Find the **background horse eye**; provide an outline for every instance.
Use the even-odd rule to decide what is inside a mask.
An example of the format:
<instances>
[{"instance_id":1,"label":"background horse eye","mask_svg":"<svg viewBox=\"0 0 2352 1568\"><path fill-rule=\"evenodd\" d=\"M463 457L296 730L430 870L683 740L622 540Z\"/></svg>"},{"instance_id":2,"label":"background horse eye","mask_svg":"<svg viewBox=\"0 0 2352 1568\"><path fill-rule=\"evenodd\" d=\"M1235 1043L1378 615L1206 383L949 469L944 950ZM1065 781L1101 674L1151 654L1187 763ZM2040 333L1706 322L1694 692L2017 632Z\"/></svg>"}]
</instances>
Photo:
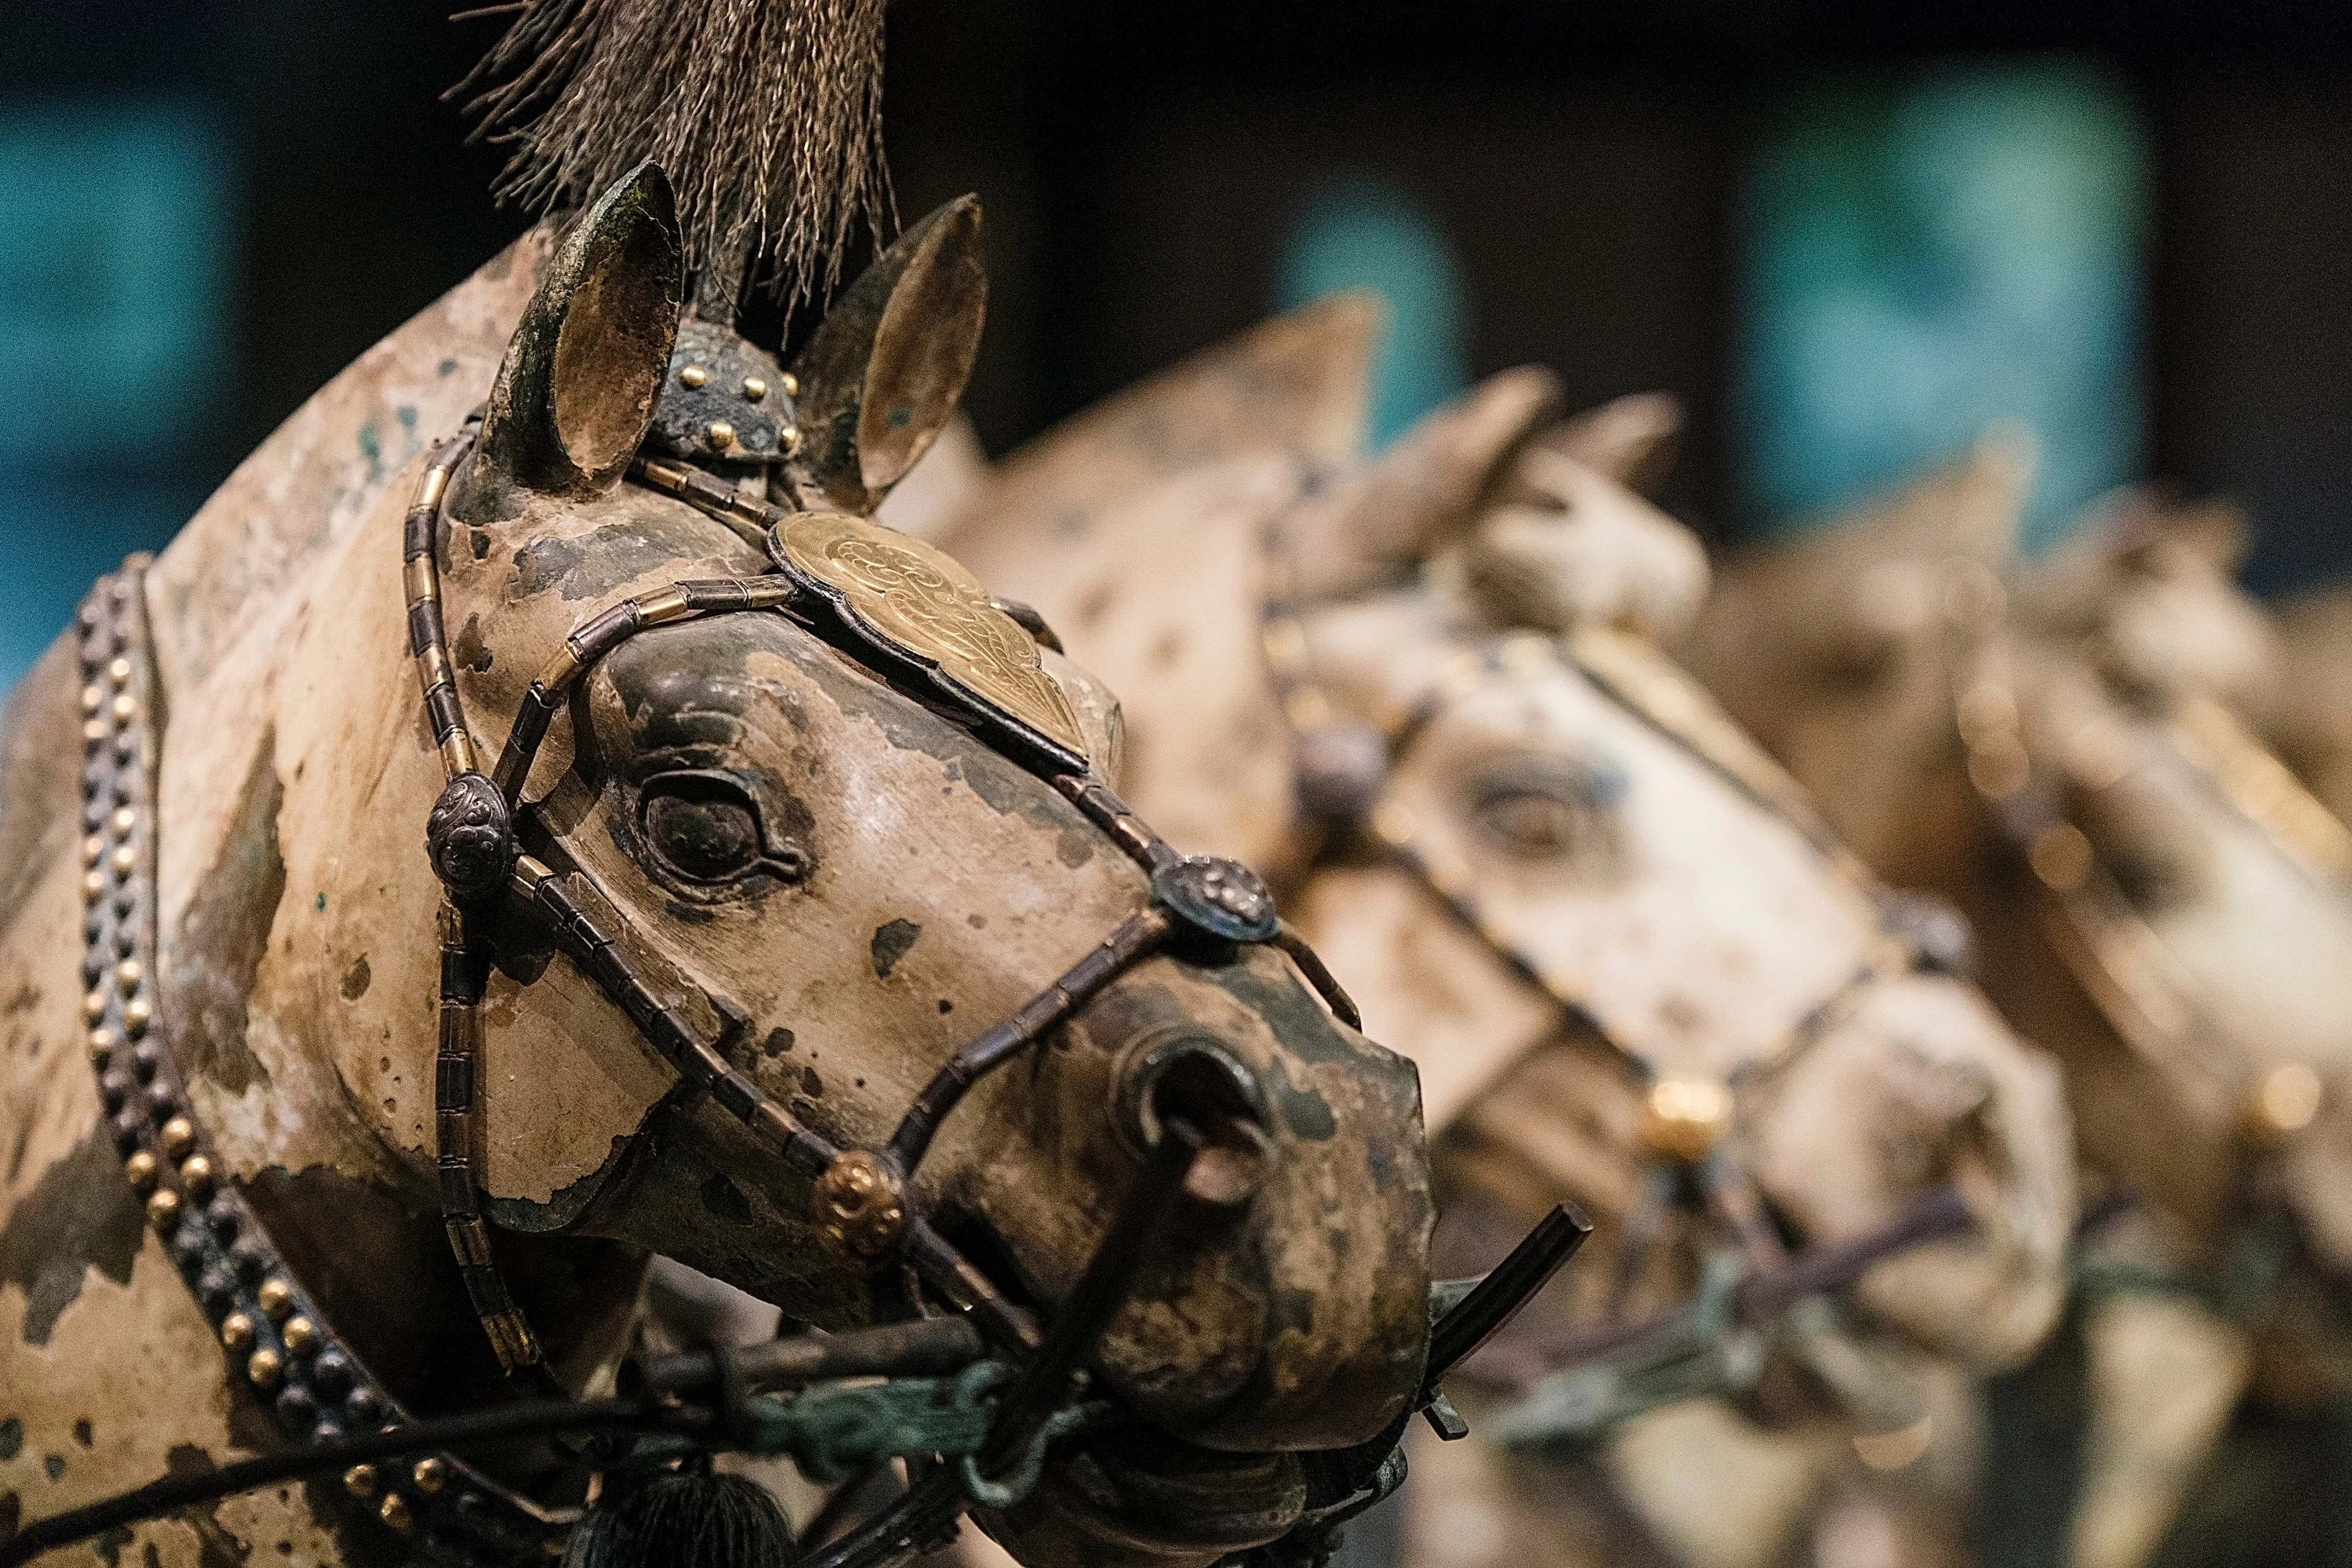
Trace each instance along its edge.
<instances>
[{"instance_id":1,"label":"background horse eye","mask_svg":"<svg viewBox=\"0 0 2352 1568\"><path fill-rule=\"evenodd\" d=\"M656 780L647 786L642 814L645 840L667 868L687 880L719 883L743 877L760 866L764 857L758 814L750 797L736 785L700 775Z\"/></svg>"},{"instance_id":2,"label":"background horse eye","mask_svg":"<svg viewBox=\"0 0 2352 1568\"><path fill-rule=\"evenodd\" d=\"M1538 763L1522 763L1487 773L1473 787L1471 807L1473 818L1487 839L1509 853L1531 859L1563 858L1576 852L1592 835L1597 816L1622 797L1623 777L1613 769L1572 766L1549 758Z\"/></svg>"}]
</instances>

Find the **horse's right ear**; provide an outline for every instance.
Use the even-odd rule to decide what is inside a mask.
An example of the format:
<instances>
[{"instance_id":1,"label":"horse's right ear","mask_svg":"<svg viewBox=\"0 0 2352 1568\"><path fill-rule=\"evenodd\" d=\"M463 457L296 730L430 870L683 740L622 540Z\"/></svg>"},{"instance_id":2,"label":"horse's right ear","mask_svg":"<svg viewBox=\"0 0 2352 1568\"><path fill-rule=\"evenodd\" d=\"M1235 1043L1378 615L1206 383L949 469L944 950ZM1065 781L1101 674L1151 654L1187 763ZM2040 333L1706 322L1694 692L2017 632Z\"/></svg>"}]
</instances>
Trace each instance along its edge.
<instances>
[{"instance_id":1,"label":"horse's right ear","mask_svg":"<svg viewBox=\"0 0 2352 1568\"><path fill-rule=\"evenodd\" d=\"M478 469L535 492L584 500L619 484L646 432L668 365L680 314L684 272L678 225L670 184L659 167L643 163L611 186L583 216L555 255L512 340L486 408Z\"/></svg>"},{"instance_id":2,"label":"horse's right ear","mask_svg":"<svg viewBox=\"0 0 2352 1568\"><path fill-rule=\"evenodd\" d=\"M793 466L803 495L854 513L868 513L914 465L954 414L976 357L985 315L987 279L982 251L982 210L978 197L967 195L939 208L904 234L834 303L795 363L797 406L803 441Z\"/></svg>"}]
</instances>

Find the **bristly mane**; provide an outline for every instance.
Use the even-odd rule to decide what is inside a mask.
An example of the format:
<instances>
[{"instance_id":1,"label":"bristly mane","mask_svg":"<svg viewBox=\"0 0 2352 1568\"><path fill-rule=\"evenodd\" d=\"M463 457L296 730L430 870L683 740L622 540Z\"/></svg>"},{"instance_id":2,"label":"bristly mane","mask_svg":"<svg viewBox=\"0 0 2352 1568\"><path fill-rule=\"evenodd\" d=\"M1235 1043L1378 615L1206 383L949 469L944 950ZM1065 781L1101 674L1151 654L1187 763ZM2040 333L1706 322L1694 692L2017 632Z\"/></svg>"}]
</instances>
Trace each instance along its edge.
<instances>
[{"instance_id":1,"label":"bristly mane","mask_svg":"<svg viewBox=\"0 0 2352 1568\"><path fill-rule=\"evenodd\" d=\"M860 226L878 230L891 205L880 122L885 0L522 0L516 20L478 66L450 91L478 121L474 136L518 144L496 194L534 207L582 206L633 166L650 158L666 171L676 193L688 267L732 283L740 268L753 272L791 300L837 282L843 255Z\"/></svg>"}]
</instances>

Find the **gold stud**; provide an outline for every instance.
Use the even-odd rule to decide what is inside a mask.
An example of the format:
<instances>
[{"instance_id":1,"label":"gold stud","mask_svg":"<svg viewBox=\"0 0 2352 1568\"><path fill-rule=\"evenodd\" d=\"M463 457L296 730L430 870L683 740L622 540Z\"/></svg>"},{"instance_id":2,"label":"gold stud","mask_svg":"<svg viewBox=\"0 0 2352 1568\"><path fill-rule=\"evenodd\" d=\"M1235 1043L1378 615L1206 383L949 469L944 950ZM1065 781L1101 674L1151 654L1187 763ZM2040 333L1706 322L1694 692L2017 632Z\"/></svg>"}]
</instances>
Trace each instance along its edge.
<instances>
[{"instance_id":1,"label":"gold stud","mask_svg":"<svg viewBox=\"0 0 2352 1568\"><path fill-rule=\"evenodd\" d=\"M103 991L94 990L87 993L83 1000L83 1012L86 1022L94 1024L103 1017L108 1005L108 1000Z\"/></svg>"},{"instance_id":2,"label":"gold stud","mask_svg":"<svg viewBox=\"0 0 2352 1568\"><path fill-rule=\"evenodd\" d=\"M85 837L82 844L82 857L84 867L95 867L102 858L106 845L102 837L94 834Z\"/></svg>"},{"instance_id":3,"label":"gold stud","mask_svg":"<svg viewBox=\"0 0 2352 1568\"><path fill-rule=\"evenodd\" d=\"M1387 801L1377 805L1370 819L1370 825L1376 836L1392 847L1401 847L1411 844L1417 826L1412 812L1400 802Z\"/></svg>"},{"instance_id":4,"label":"gold stud","mask_svg":"<svg viewBox=\"0 0 2352 1568\"><path fill-rule=\"evenodd\" d=\"M414 1517L411 1506L405 1497L397 1492L391 1492L384 1497L379 1509L379 1517L385 1525L397 1531L406 1533L414 1528Z\"/></svg>"},{"instance_id":5,"label":"gold stud","mask_svg":"<svg viewBox=\"0 0 2352 1568\"><path fill-rule=\"evenodd\" d=\"M180 1195L176 1191L167 1188L160 1188L149 1195L146 1204L146 1213L152 1224L159 1230L167 1230L176 1224L181 1213L182 1202Z\"/></svg>"},{"instance_id":6,"label":"gold stud","mask_svg":"<svg viewBox=\"0 0 2352 1568\"><path fill-rule=\"evenodd\" d=\"M111 714L117 721L128 721L137 714L137 701L128 691L116 695L111 705Z\"/></svg>"},{"instance_id":7,"label":"gold stud","mask_svg":"<svg viewBox=\"0 0 2352 1568\"><path fill-rule=\"evenodd\" d=\"M126 1028L134 1036L141 1035L152 1018L152 1005L145 997L132 997L123 1008L123 1018Z\"/></svg>"},{"instance_id":8,"label":"gold stud","mask_svg":"<svg viewBox=\"0 0 2352 1568\"><path fill-rule=\"evenodd\" d=\"M279 1381L282 1370L280 1359L275 1351L265 1348L252 1352L247 1362L247 1373L250 1382L257 1387L265 1390L274 1388Z\"/></svg>"},{"instance_id":9,"label":"gold stud","mask_svg":"<svg viewBox=\"0 0 2352 1568\"><path fill-rule=\"evenodd\" d=\"M679 377L680 384L690 389L698 389L703 386L708 379L708 373L702 365L689 364L680 369Z\"/></svg>"},{"instance_id":10,"label":"gold stud","mask_svg":"<svg viewBox=\"0 0 2352 1568\"><path fill-rule=\"evenodd\" d=\"M137 863L136 850L126 843L115 848L109 862L111 869L118 877L127 877L135 870Z\"/></svg>"},{"instance_id":11,"label":"gold stud","mask_svg":"<svg viewBox=\"0 0 2352 1568\"><path fill-rule=\"evenodd\" d=\"M105 695L101 688L94 684L84 687L80 693L80 707L85 715L95 715L104 704Z\"/></svg>"},{"instance_id":12,"label":"gold stud","mask_svg":"<svg viewBox=\"0 0 2352 1568\"><path fill-rule=\"evenodd\" d=\"M788 372L782 374L781 382L784 392L788 396L798 397L800 391L800 384L795 374Z\"/></svg>"},{"instance_id":13,"label":"gold stud","mask_svg":"<svg viewBox=\"0 0 2352 1568\"><path fill-rule=\"evenodd\" d=\"M280 1335L289 1352L297 1357L307 1356L315 1349L318 1342L318 1334L315 1323L306 1316L298 1315L289 1319L281 1327Z\"/></svg>"},{"instance_id":14,"label":"gold stud","mask_svg":"<svg viewBox=\"0 0 2352 1568\"><path fill-rule=\"evenodd\" d=\"M116 808L110 819L112 831L119 836L128 834L136 826L136 814L131 808L126 806Z\"/></svg>"},{"instance_id":15,"label":"gold stud","mask_svg":"<svg viewBox=\"0 0 2352 1568\"><path fill-rule=\"evenodd\" d=\"M272 1277L264 1280L257 1289L257 1295L259 1305L273 1321L285 1319L292 1308L292 1291L283 1278Z\"/></svg>"},{"instance_id":16,"label":"gold stud","mask_svg":"<svg viewBox=\"0 0 2352 1568\"><path fill-rule=\"evenodd\" d=\"M785 426L779 432L779 440L782 451L788 455L797 451L802 440L802 435L798 426Z\"/></svg>"},{"instance_id":17,"label":"gold stud","mask_svg":"<svg viewBox=\"0 0 2352 1568\"><path fill-rule=\"evenodd\" d=\"M143 977L143 966L137 959L126 959L117 965L116 977L118 987L127 994L136 990Z\"/></svg>"},{"instance_id":18,"label":"gold stud","mask_svg":"<svg viewBox=\"0 0 2352 1568\"><path fill-rule=\"evenodd\" d=\"M1712 1150L1728 1126L1732 1111L1732 1098L1727 1087L1714 1079L1689 1075L1668 1075L1653 1085L1644 1101L1642 1139L1652 1151L1686 1162L1696 1163Z\"/></svg>"},{"instance_id":19,"label":"gold stud","mask_svg":"<svg viewBox=\"0 0 2352 1568\"><path fill-rule=\"evenodd\" d=\"M109 727L102 718L91 718L83 724L82 732L85 742L94 744L104 741L110 732Z\"/></svg>"},{"instance_id":20,"label":"gold stud","mask_svg":"<svg viewBox=\"0 0 2352 1568\"><path fill-rule=\"evenodd\" d=\"M446 1466L439 1457L428 1456L416 1461L412 1471L412 1479L418 1489L428 1494L437 1493L446 1482Z\"/></svg>"},{"instance_id":21,"label":"gold stud","mask_svg":"<svg viewBox=\"0 0 2352 1568\"><path fill-rule=\"evenodd\" d=\"M252 1344L254 1334L254 1326L251 1320L242 1312L230 1313L223 1321L218 1333L223 1346L233 1353L241 1353Z\"/></svg>"},{"instance_id":22,"label":"gold stud","mask_svg":"<svg viewBox=\"0 0 2352 1568\"><path fill-rule=\"evenodd\" d=\"M87 1051L93 1062L100 1064L110 1056L118 1040L112 1029L102 1025L89 1030L86 1039Z\"/></svg>"},{"instance_id":23,"label":"gold stud","mask_svg":"<svg viewBox=\"0 0 2352 1568\"><path fill-rule=\"evenodd\" d=\"M2263 1075L2251 1098L2250 1112L2257 1131L2275 1138L2298 1131L2310 1125L2319 1111L2324 1095L2324 1084L2313 1068L2302 1063L2285 1063Z\"/></svg>"},{"instance_id":24,"label":"gold stud","mask_svg":"<svg viewBox=\"0 0 2352 1568\"><path fill-rule=\"evenodd\" d=\"M362 1463L349 1468L342 1475L342 1484L347 1493L354 1497L366 1498L373 1495L377 1483L376 1472L373 1465Z\"/></svg>"},{"instance_id":25,"label":"gold stud","mask_svg":"<svg viewBox=\"0 0 2352 1568\"><path fill-rule=\"evenodd\" d=\"M704 433L706 444L714 450L723 450L733 444L737 433L730 422L724 420L713 420L708 426Z\"/></svg>"},{"instance_id":26,"label":"gold stud","mask_svg":"<svg viewBox=\"0 0 2352 1568\"><path fill-rule=\"evenodd\" d=\"M2078 889L2089 875L2094 860L2093 847L2082 830L2070 823L2061 822L2051 825L2035 837L2028 849L2028 860L2036 877L2053 890L2063 892Z\"/></svg>"},{"instance_id":27,"label":"gold stud","mask_svg":"<svg viewBox=\"0 0 2352 1568\"><path fill-rule=\"evenodd\" d=\"M94 902L101 900L106 890L107 879L103 871L94 868L86 872L82 879L82 886L85 900Z\"/></svg>"},{"instance_id":28,"label":"gold stud","mask_svg":"<svg viewBox=\"0 0 2352 1568\"><path fill-rule=\"evenodd\" d=\"M126 657L118 657L110 661L107 672L110 679L119 685L129 681L131 672L131 663Z\"/></svg>"},{"instance_id":29,"label":"gold stud","mask_svg":"<svg viewBox=\"0 0 2352 1568\"><path fill-rule=\"evenodd\" d=\"M153 1187L158 1178L159 1163L150 1151L140 1150L129 1156L124 1163L124 1174L135 1189L144 1194Z\"/></svg>"},{"instance_id":30,"label":"gold stud","mask_svg":"<svg viewBox=\"0 0 2352 1568\"><path fill-rule=\"evenodd\" d=\"M194 1130L192 1122L186 1116L174 1116L166 1121L161 1131L161 1141L167 1154L175 1160L184 1157L194 1150Z\"/></svg>"},{"instance_id":31,"label":"gold stud","mask_svg":"<svg viewBox=\"0 0 2352 1568\"><path fill-rule=\"evenodd\" d=\"M741 395L749 401L756 403L764 399L768 390L766 380L757 376L748 376L741 382Z\"/></svg>"},{"instance_id":32,"label":"gold stud","mask_svg":"<svg viewBox=\"0 0 2352 1568\"><path fill-rule=\"evenodd\" d=\"M181 1163L179 1173L182 1183L195 1196L202 1197L211 1190L214 1173L208 1157L203 1154L193 1154Z\"/></svg>"}]
</instances>

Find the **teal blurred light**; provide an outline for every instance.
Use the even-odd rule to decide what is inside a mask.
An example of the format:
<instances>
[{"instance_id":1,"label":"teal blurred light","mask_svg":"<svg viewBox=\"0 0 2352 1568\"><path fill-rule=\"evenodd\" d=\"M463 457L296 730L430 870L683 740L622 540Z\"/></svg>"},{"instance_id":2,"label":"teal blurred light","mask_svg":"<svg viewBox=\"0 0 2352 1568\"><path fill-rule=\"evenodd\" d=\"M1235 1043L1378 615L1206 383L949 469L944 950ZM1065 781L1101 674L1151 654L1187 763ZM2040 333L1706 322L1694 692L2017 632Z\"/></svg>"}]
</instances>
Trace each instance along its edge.
<instances>
[{"instance_id":1,"label":"teal blurred light","mask_svg":"<svg viewBox=\"0 0 2352 1568\"><path fill-rule=\"evenodd\" d=\"M1963 453L1990 423L2011 420L2032 432L2041 461L2025 525L2028 549L2049 542L2088 500L2140 476L2146 438L2141 357L2148 164L2145 132L2129 98L2109 74L2084 63L1954 64L1822 80L1787 95L1772 109L1741 200L1741 321L1735 422L1746 508L1769 527L1799 525Z\"/></svg>"},{"instance_id":2,"label":"teal blurred light","mask_svg":"<svg viewBox=\"0 0 2352 1568\"><path fill-rule=\"evenodd\" d=\"M0 103L0 375L14 395L0 402L0 544L9 569L0 573L0 686L10 686L63 626L86 584L131 552L167 542L196 499L178 467L226 384L231 256L230 163L224 137L203 105L177 100Z\"/></svg>"},{"instance_id":3,"label":"teal blurred light","mask_svg":"<svg viewBox=\"0 0 2352 1568\"><path fill-rule=\"evenodd\" d=\"M1275 287L1276 308L1288 310L1348 289L1368 289L1382 296L1388 323L1374 362L1370 418L1372 444L1381 447L1468 384L1469 295L1462 268L1441 223L1426 206L1395 184L1369 176L1350 174L1327 179L1313 191L1295 216L1279 259Z\"/></svg>"}]
</instances>

